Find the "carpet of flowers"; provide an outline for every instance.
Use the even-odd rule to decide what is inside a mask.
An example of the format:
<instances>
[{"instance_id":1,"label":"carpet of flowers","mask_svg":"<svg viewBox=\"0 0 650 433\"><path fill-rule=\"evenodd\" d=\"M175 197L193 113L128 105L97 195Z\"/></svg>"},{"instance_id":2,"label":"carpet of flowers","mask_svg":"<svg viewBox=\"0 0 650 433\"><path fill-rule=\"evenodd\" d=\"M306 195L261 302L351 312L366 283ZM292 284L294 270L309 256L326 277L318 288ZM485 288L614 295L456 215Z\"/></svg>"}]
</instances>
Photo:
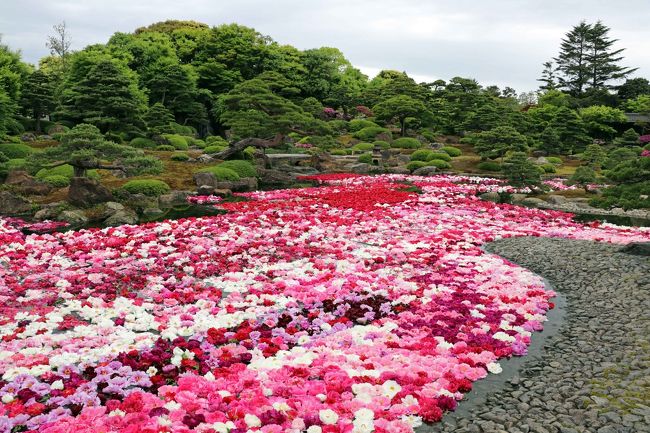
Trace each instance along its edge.
<instances>
[{"instance_id":1,"label":"carpet of flowers","mask_svg":"<svg viewBox=\"0 0 650 433\"><path fill-rule=\"evenodd\" d=\"M569 214L497 204L477 199L478 190L503 187L498 181L449 176L432 177L331 175L318 177L322 187L246 193L247 201L214 204L229 211L226 215L111 228L24 235L20 221L0 218L0 433L33 430L44 432L300 432L319 433L410 432L421 423L439 421L445 411L452 410L476 380L500 371L499 358L525 354L532 332L541 329L553 295L537 276L481 249L482 243L509 236L556 236L621 243L650 239L649 230L573 223Z\"/></svg>"}]
</instances>

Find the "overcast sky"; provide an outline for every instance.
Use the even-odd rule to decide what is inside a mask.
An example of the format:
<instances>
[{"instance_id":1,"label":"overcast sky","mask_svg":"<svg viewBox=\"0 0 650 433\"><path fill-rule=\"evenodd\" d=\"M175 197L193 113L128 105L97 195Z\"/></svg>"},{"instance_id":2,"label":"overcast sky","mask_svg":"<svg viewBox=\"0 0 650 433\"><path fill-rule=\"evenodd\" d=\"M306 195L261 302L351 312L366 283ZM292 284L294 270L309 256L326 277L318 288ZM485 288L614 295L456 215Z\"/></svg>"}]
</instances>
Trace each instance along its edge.
<instances>
[{"instance_id":1,"label":"overcast sky","mask_svg":"<svg viewBox=\"0 0 650 433\"><path fill-rule=\"evenodd\" d=\"M252 27L283 44L290 44L302 49L326 46L338 47L353 64L371 77L383 68L405 71L419 81L431 81L438 78L448 79L454 76L474 77L483 85L509 85L520 91L534 90L544 62L557 54L560 39L574 25L584 19L591 23L599 19L612 29L609 35L620 40L617 46L626 47L624 65L639 67L636 76L650 77L650 0L429 0L186 0L0 0L0 30L4 43L22 51L25 60L34 63L49 52L44 45L47 35L52 33L52 25L65 20L72 36L74 49L80 49L89 44L104 43L113 32L131 32L137 27L168 19L192 19L211 25L235 22Z\"/></svg>"}]
</instances>

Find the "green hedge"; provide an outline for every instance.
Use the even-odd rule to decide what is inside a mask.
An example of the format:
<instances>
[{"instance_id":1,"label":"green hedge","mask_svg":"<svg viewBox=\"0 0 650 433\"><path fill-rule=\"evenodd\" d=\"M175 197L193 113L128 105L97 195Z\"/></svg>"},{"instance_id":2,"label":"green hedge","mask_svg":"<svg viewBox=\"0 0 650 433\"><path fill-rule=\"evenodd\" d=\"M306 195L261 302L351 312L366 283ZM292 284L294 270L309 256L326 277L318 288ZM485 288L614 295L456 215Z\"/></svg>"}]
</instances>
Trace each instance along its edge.
<instances>
[{"instance_id":1,"label":"green hedge","mask_svg":"<svg viewBox=\"0 0 650 433\"><path fill-rule=\"evenodd\" d=\"M412 172L420 168L428 166L427 162L423 161L410 161L406 166L407 169Z\"/></svg>"},{"instance_id":2,"label":"green hedge","mask_svg":"<svg viewBox=\"0 0 650 433\"><path fill-rule=\"evenodd\" d=\"M328 152L332 155L343 156L347 155L348 151L346 149L342 149L338 148L336 149L332 149Z\"/></svg>"},{"instance_id":3,"label":"green hedge","mask_svg":"<svg viewBox=\"0 0 650 433\"><path fill-rule=\"evenodd\" d=\"M168 184L162 181L153 179L142 179L138 180L132 180L123 185L122 188L132 194L143 194L149 196L158 196L166 193L170 191L170 188Z\"/></svg>"},{"instance_id":4,"label":"green hedge","mask_svg":"<svg viewBox=\"0 0 650 433\"><path fill-rule=\"evenodd\" d=\"M368 153L367 153L360 155L358 158L358 162L363 163L371 164L372 162L372 154Z\"/></svg>"},{"instance_id":5,"label":"green hedge","mask_svg":"<svg viewBox=\"0 0 650 433\"><path fill-rule=\"evenodd\" d=\"M171 146L172 146L177 150L187 150L189 147L188 138L177 134L164 134L164 136Z\"/></svg>"},{"instance_id":6,"label":"green hedge","mask_svg":"<svg viewBox=\"0 0 650 433\"><path fill-rule=\"evenodd\" d=\"M51 168L44 168L38 171L35 175L36 178L40 180L45 180L45 178L53 176L62 176L71 179L74 175L74 168L70 165L66 164L57 167ZM86 175L90 178L95 179L100 179L99 173L95 170L88 170Z\"/></svg>"},{"instance_id":7,"label":"green hedge","mask_svg":"<svg viewBox=\"0 0 650 433\"><path fill-rule=\"evenodd\" d=\"M501 166L499 163L492 161L482 161L484 162L480 162L477 166L478 169L486 171L491 171L495 172L497 171L501 171Z\"/></svg>"},{"instance_id":8,"label":"green hedge","mask_svg":"<svg viewBox=\"0 0 650 433\"><path fill-rule=\"evenodd\" d=\"M434 152L432 150L426 149L419 149L421 150L416 150L410 157L411 161L423 161L425 162L430 160L433 159Z\"/></svg>"},{"instance_id":9,"label":"green hedge","mask_svg":"<svg viewBox=\"0 0 650 433\"><path fill-rule=\"evenodd\" d=\"M188 154L183 152L178 152L173 154L172 153L171 160L176 161L187 161L190 159Z\"/></svg>"},{"instance_id":10,"label":"green hedge","mask_svg":"<svg viewBox=\"0 0 650 433\"><path fill-rule=\"evenodd\" d=\"M205 142L207 146L218 145L228 146L228 143L223 137L219 136L210 136L206 137Z\"/></svg>"},{"instance_id":11,"label":"green hedge","mask_svg":"<svg viewBox=\"0 0 650 433\"><path fill-rule=\"evenodd\" d=\"M136 137L129 142L132 147L144 149L152 149L156 147L156 143L152 140L144 137Z\"/></svg>"},{"instance_id":12,"label":"green hedge","mask_svg":"<svg viewBox=\"0 0 650 433\"><path fill-rule=\"evenodd\" d=\"M563 163L562 158L549 156L550 157L546 157L547 161L552 164L559 165L560 165Z\"/></svg>"},{"instance_id":13,"label":"green hedge","mask_svg":"<svg viewBox=\"0 0 650 433\"><path fill-rule=\"evenodd\" d=\"M232 170L237 173L241 177L257 177L257 171L255 167L249 162L244 160L230 160L222 163L218 165L218 167L227 168Z\"/></svg>"},{"instance_id":14,"label":"green hedge","mask_svg":"<svg viewBox=\"0 0 650 433\"><path fill-rule=\"evenodd\" d=\"M171 145L160 145L156 147L157 152L158 151L175 151L176 149Z\"/></svg>"},{"instance_id":15,"label":"green hedge","mask_svg":"<svg viewBox=\"0 0 650 433\"><path fill-rule=\"evenodd\" d=\"M53 187L59 188L68 186L70 184L70 180L68 177L59 175L51 175L53 176L48 176L42 179L43 181Z\"/></svg>"},{"instance_id":16,"label":"green hedge","mask_svg":"<svg viewBox=\"0 0 650 433\"><path fill-rule=\"evenodd\" d=\"M350 149L356 152L365 152L372 151L374 148L374 144L367 142L361 142L356 144Z\"/></svg>"},{"instance_id":17,"label":"green hedge","mask_svg":"<svg viewBox=\"0 0 650 433\"><path fill-rule=\"evenodd\" d=\"M204 153L210 154L214 154L219 153L228 148L226 147L228 146L215 145L211 145L209 146L208 146L203 149Z\"/></svg>"},{"instance_id":18,"label":"green hedge","mask_svg":"<svg viewBox=\"0 0 650 433\"><path fill-rule=\"evenodd\" d=\"M449 156L453 157L457 157L461 155L462 155L462 151L459 149L455 147L451 146L445 146L440 149L443 152L447 153Z\"/></svg>"},{"instance_id":19,"label":"green hedge","mask_svg":"<svg viewBox=\"0 0 650 433\"><path fill-rule=\"evenodd\" d=\"M213 174L217 180L222 181L236 181L240 179L240 176L235 171L231 169L218 166L212 166L199 170L199 172L209 172Z\"/></svg>"},{"instance_id":20,"label":"green hedge","mask_svg":"<svg viewBox=\"0 0 650 433\"><path fill-rule=\"evenodd\" d=\"M392 146L389 145L391 144L386 141L381 140L377 140L373 142L373 145L379 145L380 148L384 150L387 149L388 149Z\"/></svg>"},{"instance_id":21,"label":"green hedge","mask_svg":"<svg viewBox=\"0 0 650 433\"><path fill-rule=\"evenodd\" d=\"M379 127L379 125L373 122L366 119L354 119L350 121L349 121L347 126L348 126L349 131L354 132L356 132L369 127Z\"/></svg>"},{"instance_id":22,"label":"green hedge","mask_svg":"<svg viewBox=\"0 0 650 433\"><path fill-rule=\"evenodd\" d=\"M24 144L14 143L0 143L0 152L4 154L7 158L12 159L25 158L33 153L33 149L29 146Z\"/></svg>"},{"instance_id":23,"label":"green hedge","mask_svg":"<svg viewBox=\"0 0 650 433\"><path fill-rule=\"evenodd\" d=\"M555 173L556 171L556 167L555 165L551 163L546 163L548 164L542 164L541 167L544 171L546 173Z\"/></svg>"},{"instance_id":24,"label":"green hedge","mask_svg":"<svg viewBox=\"0 0 650 433\"><path fill-rule=\"evenodd\" d=\"M451 165L446 161L438 159L432 159L434 160L427 161L426 164L428 166L433 166L439 169L447 169L451 168Z\"/></svg>"},{"instance_id":25,"label":"green hedge","mask_svg":"<svg viewBox=\"0 0 650 433\"><path fill-rule=\"evenodd\" d=\"M384 133L390 134L390 131L386 128L378 126L369 126L358 131L353 134L353 138L354 137L360 140L367 141L374 140L377 135Z\"/></svg>"},{"instance_id":26,"label":"green hedge","mask_svg":"<svg viewBox=\"0 0 650 433\"><path fill-rule=\"evenodd\" d=\"M422 147L422 143L418 139L406 137L402 137L394 140L391 146L395 148L412 149L418 149Z\"/></svg>"}]
</instances>

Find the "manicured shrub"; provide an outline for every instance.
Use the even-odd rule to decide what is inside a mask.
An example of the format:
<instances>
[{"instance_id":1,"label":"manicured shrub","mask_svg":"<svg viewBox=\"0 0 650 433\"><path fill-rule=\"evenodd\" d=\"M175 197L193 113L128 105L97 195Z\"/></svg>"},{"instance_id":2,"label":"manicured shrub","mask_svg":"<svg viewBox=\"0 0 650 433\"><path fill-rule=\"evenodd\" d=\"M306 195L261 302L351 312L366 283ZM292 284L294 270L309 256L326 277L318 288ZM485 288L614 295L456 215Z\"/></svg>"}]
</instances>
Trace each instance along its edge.
<instances>
[{"instance_id":1,"label":"manicured shrub","mask_svg":"<svg viewBox=\"0 0 650 433\"><path fill-rule=\"evenodd\" d=\"M226 146L216 145L211 145L209 146L208 146L203 149L204 153L210 154L214 154L219 153L223 151L228 148Z\"/></svg>"},{"instance_id":2,"label":"manicured shrub","mask_svg":"<svg viewBox=\"0 0 650 433\"><path fill-rule=\"evenodd\" d=\"M440 149L440 150L446 153L450 156L453 157L457 157L461 155L462 155L462 151L459 149L455 147L451 146L445 146Z\"/></svg>"},{"instance_id":3,"label":"manicured shrub","mask_svg":"<svg viewBox=\"0 0 650 433\"><path fill-rule=\"evenodd\" d=\"M406 166L407 169L412 172L420 168L424 167L428 165L427 162L421 161L410 161Z\"/></svg>"},{"instance_id":4,"label":"manicured shrub","mask_svg":"<svg viewBox=\"0 0 650 433\"><path fill-rule=\"evenodd\" d=\"M170 191L170 188L168 184L162 181L153 179L138 179L136 180L132 180L123 185L122 188L128 192L132 194L143 194L149 196L158 196L166 193Z\"/></svg>"},{"instance_id":5,"label":"manicured shrub","mask_svg":"<svg viewBox=\"0 0 650 433\"><path fill-rule=\"evenodd\" d=\"M240 180L240 176L233 170L229 168L225 168L220 166L212 166L199 170L199 172L209 172L213 174L218 181L235 181Z\"/></svg>"},{"instance_id":6,"label":"manicured shrub","mask_svg":"<svg viewBox=\"0 0 650 433\"><path fill-rule=\"evenodd\" d=\"M27 160L24 158L16 158L12 159L9 159L6 164L7 169L10 170L21 170L25 169L27 164Z\"/></svg>"},{"instance_id":7,"label":"manicured shrub","mask_svg":"<svg viewBox=\"0 0 650 433\"><path fill-rule=\"evenodd\" d=\"M428 161L435 158L433 158L434 153L432 150L426 149L420 149L412 153L410 157L411 161Z\"/></svg>"},{"instance_id":8,"label":"manicured shrub","mask_svg":"<svg viewBox=\"0 0 650 433\"><path fill-rule=\"evenodd\" d=\"M228 146L228 142L222 137L220 136L210 136L206 137L205 142L207 146L217 145Z\"/></svg>"},{"instance_id":9,"label":"manicured shrub","mask_svg":"<svg viewBox=\"0 0 650 433\"><path fill-rule=\"evenodd\" d=\"M426 162L426 166L433 166L439 169L447 169L451 168L451 165L446 161L439 159L433 159L431 160Z\"/></svg>"},{"instance_id":10,"label":"manicured shrub","mask_svg":"<svg viewBox=\"0 0 650 433\"><path fill-rule=\"evenodd\" d=\"M164 134L165 139L169 142L170 145L174 147L174 149L179 150L187 150L189 146L187 138L183 136L176 134Z\"/></svg>"},{"instance_id":11,"label":"manicured shrub","mask_svg":"<svg viewBox=\"0 0 650 433\"><path fill-rule=\"evenodd\" d=\"M155 150L160 151L175 151L176 149L171 145L158 145Z\"/></svg>"},{"instance_id":12,"label":"manicured shrub","mask_svg":"<svg viewBox=\"0 0 650 433\"><path fill-rule=\"evenodd\" d=\"M394 140L391 146L395 148L410 149L418 149L422 147L422 143L418 139L406 137L402 137Z\"/></svg>"},{"instance_id":13,"label":"manicured shrub","mask_svg":"<svg viewBox=\"0 0 650 433\"><path fill-rule=\"evenodd\" d=\"M104 136L104 138L108 141L110 141L117 144L123 144L123 140L122 136L116 133L111 132L107 132Z\"/></svg>"},{"instance_id":14,"label":"manicured shrub","mask_svg":"<svg viewBox=\"0 0 650 433\"><path fill-rule=\"evenodd\" d=\"M371 164L372 162L372 154L370 153L364 153L358 157L358 162L363 163Z\"/></svg>"},{"instance_id":15,"label":"manicured shrub","mask_svg":"<svg viewBox=\"0 0 650 433\"><path fill-rule=\"evenodd\" d=\"M423 130L419 132L420 135L430 142L435 142L437 137L436 134L431 131L427 130Z\"/></svg>"},{"instance_id":16,"label":"manicured shrub","mask_svg":"<svg viewBox=\"0 0 650 433\"><path fill-rule=\"evenodd\" d=\"M353 138L354 137L360 140L366 141L375 140L376 136L383 133L390 134L390 131L386 128L378 126L369 126L358 131L353 134Z\"/></svg>"},{"instance_id":17,"label":"manicured shrub","mask_svg":"<svg viewBox=\"0 0 650 433\"><path fill-rule=\"evenodd\" d=\"M390 143L389 143L386 141L381 140L377 140L373 142L373 145L379 145L380 148L384 150L390 148Z\"/></svg>"},{"instance_id":18,"label":"manicured shrub","mask_svg":"<svg viewBox=\"0 0 650 433\"><path fill-rule=\"evenodd\" d=\"M70 183L70 179L67 177L59 175L55 175L51 176L48 176L42 179L43 181L51 186L56 188L60 188L68 186Z\"/></svg>"},{"instance_id":19,"label":"manicured shrub","mask_svg":"<svg viewBox=\"0 0 650 433\"><path fill-rule=\"evenodd\" d=\"M333 136L325 135L323 136L311 136L307 142L313 145L313 146L328 150L330 148L335 147L339 145Z\"/></svg>"},{"instance_id":20,"label":"manicured shrub","mask_svg":"<svg viewBox=\"0 0 650 433\"><path fill-rule=\"evenodd\" d=\"M228 168L234 171L241 177L257 177L257 171L255 167L249 162L244 160L230 160L222 163L217 166L219 167Z\"/></svg>"},{"instance_id":21,"label":"manicured shrub","mask_svg":"<svg viewBox=\"0 0 650 433\"><path fill-rule=\"evenodd\" d=\"M44 168L38 171L35 175L36 179L43 180L48 177L55 176L62 176L71 179L74 175L74 168L70 165L67 164L52 168ZM99 179L100 177L96 170L87 170L87 177L95 179Z\"/></svg>"},{"instance_id":22,"label":"manicured shrub","mask_svg":"<svg viewBox=\"0 0 650 433\"><path fill-rule=\"evenodd\" d=\"M604 189L601 197L597 197L591 200L590 204L597 207L604 208L620 207L624 209L629 209L650 208L650 181L645 181L632 184L624 184L618 185Z\"/></svg>"},{"instance_id":23,"label":"manicured shrub","mask_svg":"<svg viewBox=\"0 0 650 433\"><path fill-rule=\"evenodd\" d=\"M348 151L346 149L342 149L338 148L336 149L332 149L328 152L332 155L342 156L347 155Z\"/></svg>"},{"instance_id":24,"label":"manicured shrub","mask_svg":"<svg viewBox=\"0 0 650 433\"><path fill-rule=\"evenodd\" d=\"M433 156L429 159L436 159L445 161L449 162L452 158L447 153L443 152L435 152L431 155Z\"/></svg>"},{"instance_id":25,"label":"manicured shrub","mask_svg":"<svg viewBox=\"0 0 650 433\"><path fill-rule=\"evenodd\" d=\"M31 154L34 150L29 146L24 144L16 143L0 143L0 150L4 155L10 159L25 158Z\"/></svg>"},{"instance_id":26,"label":"manicured shrub","mask_svg":"<svg viewBox=\"0 0 650 433\"><path fill-rule=\"evenodd\" d=\"M136 148L147 149L152 149L156 147L156 143L152 140L144 137L137 137L133 139L132 139L130 143L131 146Z\"/></svg>"},{"instance_id":27,"label":"manicured shrub","mask_svg":"<svg viewBox=\"0 0 650 433\"><path fill-rule=\"evenodd\" d=\"M546 157L547 161L552 164L557 165L562 165L563 162L561 158L549 156L550 157Z\"/></svg>"},{"instance_id":28,"label":"manicured shrub","mask_svg":"<svg viewBox=\"0 0 650 433\"><path fill-rule=\"evenodd\" d=\"M554 164L548 163L546 164L542 164L541 167L544 171L546 173L554 173L556 172L556 168Z\"/></svg>"},{"instance_id":29,"label":"manicured shrub","mask_svg":"<svg viewBox=\"0 0 650 433\"><path fill-rule=\"evenodd\" d=\"M326 123L332 128L332 130L340 134L348 131L349 127L349 125L347 121L343 120L337 120L332 120Z\"/></svg>"},{"instance_id":30,"label":"manicured shrub","mask_svg":"<svg viewBox=\"0 0 650 433\"><path fill-rule=\"evenodd\" d=\"M380 126L371 121L364 119L354 119L348 122L348 127L349 131L354 132L356 132L369 127L378 127Z\"/></svg>"},{"instance_id":31,"label":"manicured shrub","mask_svg":"<svg viewBox=\"0 0 650 433\"><path fill-rule=\"evenodd\" d=\"M173 154L172 153L171 160L176 161L185 161L189 160L189 155L186 153L182 152L178 152Z\"/></svg>"},{"instance_id":32,"label":"manicured shrub","mask_svg":"<svg viewBox=\"0 0 650 433\"><path fill-rule=\"evenodd\" d=\"M356 152L365 152L372 151L374 147L375 146L371 143L367 142L359 142L350 149Z\"/></svg>"},{"instance_id":33,"label":"manicured shrub","mask_svg":"<svg viewBox=\"0 0 650 433\"><path fill-rule=\"evenodd\" d=\"M501 171L501 166L498 162L490 161L481 161L477 166L478 169L485 171L490 171L494 172Z\"/></svg>"}]
</instances>

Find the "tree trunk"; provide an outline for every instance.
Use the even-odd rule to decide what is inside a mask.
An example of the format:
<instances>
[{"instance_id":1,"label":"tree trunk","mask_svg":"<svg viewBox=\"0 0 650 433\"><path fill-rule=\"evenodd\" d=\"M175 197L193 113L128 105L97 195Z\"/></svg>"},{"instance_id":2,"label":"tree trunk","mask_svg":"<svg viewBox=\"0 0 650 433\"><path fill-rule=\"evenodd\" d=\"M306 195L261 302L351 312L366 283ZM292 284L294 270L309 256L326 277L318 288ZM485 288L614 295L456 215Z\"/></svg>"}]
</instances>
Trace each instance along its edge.
<instances>
[{"instance_id":1,"label":"tree trunk","mask_svg":"<svg viewBox=\"0 0 650 433\"><path fill-rule=\"evenodd\" d=\"M263 139L255 138L246 138L230 145L228 148L221 152L214 155L216 159L226 159L245 149L247 147L251 146L263 149L276 146L275 139L272 141Z\"/></svg>"},{"instance_id":2,"label":"tree trunk","mask_svg":"<svg viewBox=\"0 0 650 433\"><path fill-rule=\"evenodd\" d=\"M73 166L74 172L74 177L86 177L86 168L78 166Z\"/></svg>"},{"instance_id":3,"label":"tree trunk","mask_svg":"<svg viewBox=\"0 0 650 433\"><path fill-rule=\"evenodd\" d=\"M400 119L401 129L401 137L404 137L405 135L406 130L405 121L407 119L403 118L405 119Z\"/></svg>"},{"instance_id":4,"label":"tree trunk","mask_svg":"<svg viewBox=\"0 0 650 433\"><path fill-rule=\"evenodd\" d=\"M35 127L37 133L41 133L41 118L39 114L35 113L34 112L34 117L36 122Z\"/></svg>"}]
</instances>

